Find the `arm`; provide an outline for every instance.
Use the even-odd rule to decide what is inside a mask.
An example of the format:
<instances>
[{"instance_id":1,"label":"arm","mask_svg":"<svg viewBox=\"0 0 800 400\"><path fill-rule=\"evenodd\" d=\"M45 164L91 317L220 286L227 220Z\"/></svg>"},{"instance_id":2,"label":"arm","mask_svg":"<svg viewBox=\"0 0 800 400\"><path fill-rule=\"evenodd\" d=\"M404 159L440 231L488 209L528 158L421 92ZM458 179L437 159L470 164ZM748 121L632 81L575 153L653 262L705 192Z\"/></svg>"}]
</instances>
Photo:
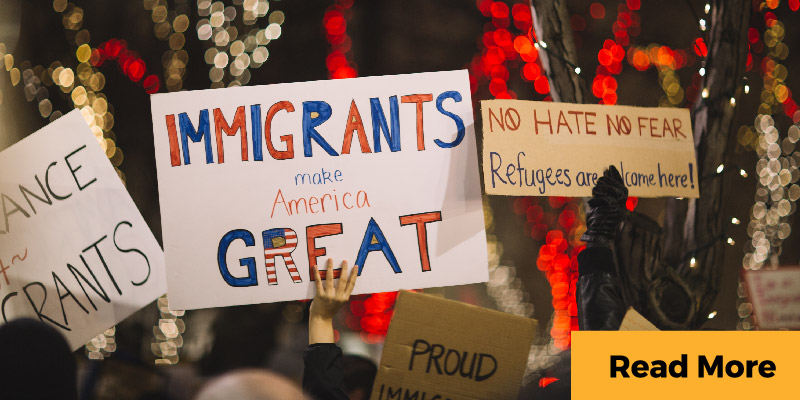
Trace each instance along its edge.
<instances>
[{"instance_id":1,"label":"arm","mask_svg":"<svg viewBox=\"0 0 800 400\"><path fill-rule=\"evenodd\" d=\"M327 262L326 278L323 284L318 268L314 268L316 294L311 304L309 319L309 346L304 353L304 366L303 389L318 399L337 399L346 400L348 397L343 387L342 353L340 348L334 344L333 318L341 307L348 301L356 282L358 269L356 265L348 275L348 267L346 262L342 262L342 270L338 287L334 287L333 270L333 262L330 258Z\"/></svg>"},{"instance_id":2,"label":"arm","mask_svg":"<svg viewBox=\"0 0 800 400\"><path fill-rule=\"evenodd\" d=\"M626 311L619 279L615 271L615 265L612 247L618 226L625 211L625 203L628 193L621 176L614 166L610 166L597 183L592 192L593 196L589 203L591 210L587 216L587 230L581 239L587 242L587 247L578 255L579 275L576 289L579 329L584 330L617 330Z\"/></svg>"}]
</instances>

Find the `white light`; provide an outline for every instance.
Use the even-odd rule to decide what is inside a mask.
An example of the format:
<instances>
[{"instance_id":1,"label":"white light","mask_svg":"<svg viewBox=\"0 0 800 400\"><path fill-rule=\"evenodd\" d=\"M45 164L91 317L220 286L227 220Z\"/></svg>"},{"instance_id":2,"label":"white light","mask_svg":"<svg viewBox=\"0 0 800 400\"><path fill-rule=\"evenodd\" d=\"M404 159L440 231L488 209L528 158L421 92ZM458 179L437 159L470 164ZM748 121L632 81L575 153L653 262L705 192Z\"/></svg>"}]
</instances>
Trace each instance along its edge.
<instances>
[{"instance_id":1,"label":"white light","mask_svg":"<svg viewBox=\"0 0 800 400\"><path fill-rule=\"evenodd\" d=\"M735 225L739 225L740 224L740 220L734 217L734 218L731 219L731 223Z\"/></svg>"},{"instance_id":2,"label":"white light","mask_svg":"<svg viewBox=\"0 0 800 400\"><path fill-rule=\"evenodd\" d=\"M749 94L750 88L748 84L745 84L744 86L744 90L745 94Z\"/></svg>"},{"instance_id":3,"label":"white light","mask_svg":"<svg viewBox=\"0 0 800 400\"><path fill-rule=\"evenodd\" d=\"M576 67L575 69L575 73L578 74L582 73L581 72L581 68L580 67Z\"/></svg>"},{"instance_id":4,"label":"white light","mask_svg":"<svg viewBox=\"0 0 800 400\"><path fill-rule=\"evenodd\" d=\"M735 98L733 96L732 98L731 96L730 101L731 106L735 106L736 102Z\"/></svg>"},{"instance_id":5,"label":"white light","mask_svg":"<svg viewBox=\"0 0 800 400\"><path fill-rule=\"evenodd\" d=\"M701 31L705 31L706 29L706 23L705 19L700 19L699 22Z\"/></svg>"},{"instance_id":6,"label":"white light","mask_svg":"<svg viewBox=\"0 0 800 400\"><path fill-rule=\"evenodd\" d=\"M709 93L708 88L704 88L702 92L702 98L707 98L709 97Z\"/></svg>"},{"instance_id":7,"label":"white light","mask_svg":"<svg viewBox=\"0 0 800 400\"><path fill-rule=\"evenodd\" d=\"M704 67L701 67L698 72L700 76L704 76L706 71Z\"/></svg>"},{"instance_id":8,"label":"white light","mask_svg":"<svg viewBox=\"0 0 800 400\"><path fill-rule=\"evenodd\" d=\"M705 14L708 14L710 11L711 5L708 3L706 3L704 9Z\"/></svg>"},{"instance_id":9,"label":"white light","mask_svg":"<svg viewBox=\"0 0 800 400\"><path fill-rule=\"evenodd\" d=\"M709 312L708 319L712 319L718 314L716 313L718 312L714 311L710 313Z\"/></svg>"},{"instance_id":10,"label":"white light","mask_svg":"<svg viewBox=\"0 0 800 400\"><path fill-rule=\"evenodd\" d=\"M675 199L679 200L683 200L685 198L681 197L678 197Z\"/></svg>"},{"instance_id":11,"label":"white light","mask_svg":"<svg viewBox=\"0 0 800 400\"><path fill-rule=\"evenodd\" d=\"M541 47L546 48L547 48L547 46L546 42L542 41L539 43L541 43Z\"/></svg>"},{"instance_id":12,"label":"white light","mask_svg":"<svg viewBox=\"0 0 800 400\"><path fill-rule=\"evenodd\" d=\"M735 245L735 241L732 238L728 238L727 241L728 244L731 245Z\"/></svg>"},{"instance_id":13,"label":"white light","mask_svg":"<svg viewBox=\"0 0 800 400\"><path fill-rule=\"evenodd\" d=\"M717 169L717 174L722 173L724 169L724 164L720 164Z\"/></svg>"},{"instance_id":14,"label":"white light","mask_svg":"<svg viewBox=\"0 0 800 400\"><path fill-rule=\"evenodd\" d=\"M540 46L538 42L534 42L534 47L538 50Z\"/></svg>"},{"instance_id":15,"label":"white light","mask_svg":"<svg viewBox=\"0 0 800 400\"><path fill-rule=\"evenodd\" d=\"M747 178L748 174L747 173L744 169L740 169L740 174L743 178Z\"/></svg>"},{"instance_id":16,"label":"white light","mask_svg":"<svg viewBox=\"0 0 800 400\"><path fill-rule=\"evenodd\" d=\"M696 260L695 257L692 257L690 261L690 268L695 268L696 264Z\"/></svg>"}]
</instances>

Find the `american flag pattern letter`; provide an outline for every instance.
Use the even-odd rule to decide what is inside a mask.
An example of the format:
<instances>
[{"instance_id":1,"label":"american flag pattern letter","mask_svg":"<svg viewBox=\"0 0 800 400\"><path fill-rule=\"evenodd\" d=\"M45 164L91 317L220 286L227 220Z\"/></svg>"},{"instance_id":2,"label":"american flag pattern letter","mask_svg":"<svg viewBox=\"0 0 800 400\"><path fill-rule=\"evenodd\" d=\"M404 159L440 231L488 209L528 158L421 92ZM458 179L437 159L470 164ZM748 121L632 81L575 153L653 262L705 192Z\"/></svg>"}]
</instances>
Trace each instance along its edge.
<instances>
[{"instance_id":1,"label":"american flag pattern letter","mask_svg":"<svg viewBox=\"0 0 800 400\"><path fill-rule=\"evenodd\" d=\"M297 248L297 236L294 230L287 228L277 228L268 230L263 232L264 250L267 275L269 285L278 285L275 263L275 257L279 256L283 258L288 271L294 283L301 283L302 279L290 254Z\"/></svg>"}]
</instances>

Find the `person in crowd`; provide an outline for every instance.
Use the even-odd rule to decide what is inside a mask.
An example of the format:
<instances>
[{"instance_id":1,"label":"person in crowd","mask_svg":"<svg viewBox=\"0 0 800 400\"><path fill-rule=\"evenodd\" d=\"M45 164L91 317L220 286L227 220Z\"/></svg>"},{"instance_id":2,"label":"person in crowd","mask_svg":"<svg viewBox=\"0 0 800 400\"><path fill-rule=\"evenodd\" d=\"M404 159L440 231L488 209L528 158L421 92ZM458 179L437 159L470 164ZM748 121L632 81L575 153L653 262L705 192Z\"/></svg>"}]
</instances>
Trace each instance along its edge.
<instances>
[{"instance_id":1,"label":"person in crowd","mask_svg":"<svg viewBox=\"0 0 800 400\"><path fill-rule=\"evenodd\" d=\"M211 380L202 387L194 400L227 400L231 399L242 400L305 400L303 392L294 382L280 375L262 369L243 369L226 373Z\"/></svg>"},{"instance_id":2,"label":"person in crowd","mask_svg":"<svg viewBox=\"0 0 800 400\"><path fill-rule=\"evenodd\" d=\"M348 302L358 276L358 266L354 266L350 272L346 261L341 263L341 273L338 286L334 284L334 273L327 273L323 281L318 268L314 268L316 294L311 304L309 314L309 346L304 353L304 364L303 389L320 400L355 400L368 399L377 369L368 359L344 358L340 349L334 342L333 318L342 306ZM328 259L326 272L333 271L333 261ZM372 367L366 366L368 362Z\"/></svg>"},{"instance_id":3,"label":"person in crowd","mask_svg":"<svg viewBox=\"0 0 800 400\"><path fill-rule=\"evenodd\" d=\"M626 311L621 284L616 272L613 245L619 225L626 212L625 204L628 196L628 191L617 169L612 164L604 173L592 191L592 197L589 201L590 210L587 215L587 229L581 240L587 243L586 248L578 255L579 277L576 288L576 299L578 311L579 330L618 330Z\"/></svg>"},{"instance_id":4,"label":"person in crowd","mask_svg":"<svg viewBox=\"0 0 800 400\"><path fill-rule=\"evenodd\" d=\"M54 328L38 320L23 318L10 321L0 327L0 398L34 400L55 399L78 400L76 361L66 339Z\"/></svg>"}]
</instances>

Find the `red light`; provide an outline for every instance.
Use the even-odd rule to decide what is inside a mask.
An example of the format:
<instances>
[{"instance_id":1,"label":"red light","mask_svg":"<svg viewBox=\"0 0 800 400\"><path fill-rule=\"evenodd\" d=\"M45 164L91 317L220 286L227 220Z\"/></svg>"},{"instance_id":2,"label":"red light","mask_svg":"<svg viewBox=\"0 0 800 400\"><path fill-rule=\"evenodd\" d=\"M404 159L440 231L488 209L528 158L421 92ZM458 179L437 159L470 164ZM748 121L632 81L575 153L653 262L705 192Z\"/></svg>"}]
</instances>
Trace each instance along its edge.
<instances>
[{"instance_id":1,"label":"red light","mask_svg":"<svg viewBox=\"0 0 800 400\"><path fill-rule=\"evenodd\" d=\"M749 43L753 44L759 41L760 36L758 32L755 28L748 28L748 39ZM800 1L800 0L796 0L799 1Z\"/></svg>"},{"instance_id":2,"label":"red light","mask_svg":"<svg viewBox=\"0 0 800 400\"><path fill-rule=\"evenodd\" d=\"M493 34L493 38L495 42L498 46L504 47L508 47L512 46L512 35L508 30L504 29L496 29Z\"/></svg>"},{"instance_id":3,"label":"red light","mask_svg":"<svg viewBox=\"0 0 800 400\"><path fill-rule=\"evenodd\" d=\"M508 18L509 14L509 10L508 5L501 1L495 1L491 6L491 15L495 18L499 19L503 19Z\"/></svg>"},{"instance_id":4,"label":"red light","mask_svg":"<svg viewBox=\"0 0 800 400\"><path fill-rule=\"evenodd\" d=\"M334 72L331 77L334 79L340 79L353 78L357 76L356 72L353 68L349 67L341 67Z\"/></svg>"},{"instance_id":5,"label":"red light","mask_svg":"<svg viewBox=\"0 0 800 400\"><path fill-rule=\"evenodd\" d=\"M707 48L704 42L703 38L697 38L694 44L694 48L695 52L698 56L705 57L707 56ZM659 53L659 59L661 58Z\"/></svg>"},{"instance_id":6,"label":"red light","mask_svg":"<svg viewBox=\"0 0 800 400\"><path fill-rule=\"evenodd\" d=\"M529 6L527 4L520 3L516 3L512 8L512 15L514 19L519 21L526 22L531 22L532 18Z\"/></svg>"},{"instance_id":7,"label":"red light","mask_svg":"<svg viewBox=\"0 0 800 400\"><path fill-rule=\"evenodd\" d=\"M627 198L626 203L626 208L630 211L634 211L634 210L638 204L638 197L632 197L632 196Z\"/></svg>"},{"instance_id":8,"label":"red light","mask_svg":"<svg viewBox=\"0 0 800 400\"><path fill-rule=\"evenodd\" d=\"M492 95L496 96L501 93L506 91L507 90L507 86L505 81L501 79L492 79L490 82L489 86L489 90Z\"/></svg>"},{"instance_id":9,"label":"red light","mask_svg":"<svg viewBox=\"0 0 800 400\"><path fill-rule=\"evenodd\" d=\"M595 2L590 5L590 12L591 16L595 19L603 19L605 18L606 12L605 8L601 3Z\"/></svg>"},{"instance_id":10,"label":"red light","mask_svg":"<svg viewBox=\"0 0 800 400\"><path fill-rule=\"evenodd\" d=\"M523 76L527 81L533 81L537 79L541 74L541 69L537 64L533 63L526 63L522 70Z\"/></svg>"},{"instance_id":11,"label":"red light","mask_svg":"<svg viewBox=\"0 0 800 400\"><path fill-rule=\"evenodd\" d=\"M612 92L607 92L602 96L603 104L615 105L617 101L617 97L616 93Z\"/></svg>"},{"instance_id":12,"label":"red light","mask_svg":"<svg viewBox=\"0 0 800 400\"><path fill-rule=\"evenodd\" d=\"M598 60L602 65L607 66L611 65L613 61L613 57L612 52L606 49L601 49L598 53Z\"/></svg>"},{"instance_id":13,"label":"red light","mask_svg":"<svg viewBox=\"0 0 800 400\"><path fill-rule=\"evenodd\" d=\"M538 94L548 94L550 90L549 83L546 77L540 75L535 79L534 84L534 88Z\"/></svg>"},{"instance_id":14,"label":"red light","mask_svg":"<svg viewBox=\"0 0 800 400\"><path fill-rule=\"evenodd\" d=\"M332 51L326 59L326 65L329 71L334 71L338 69L347 65L347 61L345 56L342 52L336 51Z\"/></svg>"},{"instance_id":15,"label":"red light","mask_svg":"<svg viewBox=\"0 0 800 400\"><path fill-rule=\"evenodd\" d=\"M146 69L146 65L142 60L137 58L128 64L127 72L128 70L128 76L132 81L137 82L142 79Z\"/></svg>"},{"instance_id":16,"label":"red light","mask_svg":"<svg viewBox=\"0 0 800 400\"><path fill-rule=\"evenodd\" d=\"M544 377L539 380L539 387L543 388L559 380L558 378L552 377Z\"/></svg>"},{"instance_id":17,"label":"red light","mask_svg":"<svg viewBox=\"0 0 800 400\"><path fill-rule=\"evenodd\" d=\"M147 94L152 94L157 93L160 87L160 82L158 77L154 75L150 75L145 78L143 82L143 86Z\"/></svg>"},{"instance_id":18,"label":"red light","mask_svg":"<svg viewBox=\"0 0 800 400\"><path fill-rule=\"evenodd\" d=\"M641 3L640 5L640 0L628 0L626 1L627 7L631 10L636 10L640 9Z\"/></svg>"},{"instance_id":19,"label":"red light","mask_svg":"<svg viewBox=\"0 0 800 400\"><path fill-rule=\"evenodd\" d=\"M794 11L798 11L798 10L800 7L800 0L788 0L788 4L791 10Z\"/></svg>"},{"instance_id":20,"label":"red light","mask_svg":"<svg viewBox=\"0 0 800 400\"><path fill-rule=\"evenodd\" d=\"M346 29L346 22L344 18L340 13L331 11L331 13L335 13L339 15L331 16L325 24L325 27L329 35L341 35L345 33Z\"/></svg>"}]
</instances>

